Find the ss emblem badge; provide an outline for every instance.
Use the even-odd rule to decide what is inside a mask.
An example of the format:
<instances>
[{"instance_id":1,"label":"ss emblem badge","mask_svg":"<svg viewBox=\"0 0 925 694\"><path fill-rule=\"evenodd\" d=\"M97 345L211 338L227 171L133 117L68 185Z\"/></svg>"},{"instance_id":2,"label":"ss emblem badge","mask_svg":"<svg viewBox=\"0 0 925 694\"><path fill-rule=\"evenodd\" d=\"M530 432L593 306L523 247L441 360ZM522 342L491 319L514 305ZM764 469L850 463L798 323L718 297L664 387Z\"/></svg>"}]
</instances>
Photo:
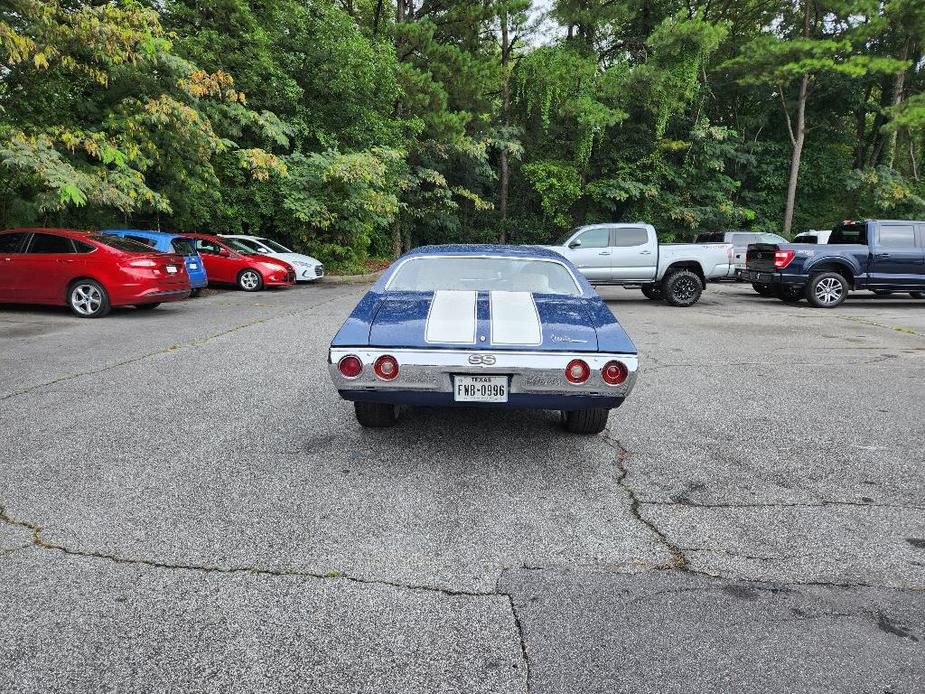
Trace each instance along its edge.
<instances>
[{"instance_id":1,"label":"ss emblem badge","mask_svg":"<svg viewBox=\"0 0 925 694\"><path fill-rule=\"evenodd\" d=\"M468 357L469 364L478 365L490 366L496 364L496 357L489 354L473 354Z\"/></svg>"}]
</instances>

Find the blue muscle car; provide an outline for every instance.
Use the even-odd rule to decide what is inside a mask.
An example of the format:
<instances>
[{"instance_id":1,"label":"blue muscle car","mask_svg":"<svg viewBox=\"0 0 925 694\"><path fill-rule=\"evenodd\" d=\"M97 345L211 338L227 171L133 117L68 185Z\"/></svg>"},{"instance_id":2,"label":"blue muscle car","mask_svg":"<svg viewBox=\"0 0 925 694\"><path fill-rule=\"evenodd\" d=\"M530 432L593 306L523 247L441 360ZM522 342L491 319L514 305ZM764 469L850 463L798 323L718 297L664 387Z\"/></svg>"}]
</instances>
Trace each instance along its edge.
<instances>
[{"instance_id":1,"label":"blue muscle car","mask_svg":"<svg viewBox=\"0 0 925 694\"><path fill-rule=\"evenodd\" d=\"M542 248L521 246L460 245L422 247L398 259L365 295L333 339L329 354L329 373L342 398L354 401L357 419L362 426L379 427L394 425L401 405L514 407L561 410L566 429L575 433L598 433L605 428L610 409L619 407L632 390L638 371L637 349L597 293L571 263L558 254Z\"/></svg>"}]
</instances>

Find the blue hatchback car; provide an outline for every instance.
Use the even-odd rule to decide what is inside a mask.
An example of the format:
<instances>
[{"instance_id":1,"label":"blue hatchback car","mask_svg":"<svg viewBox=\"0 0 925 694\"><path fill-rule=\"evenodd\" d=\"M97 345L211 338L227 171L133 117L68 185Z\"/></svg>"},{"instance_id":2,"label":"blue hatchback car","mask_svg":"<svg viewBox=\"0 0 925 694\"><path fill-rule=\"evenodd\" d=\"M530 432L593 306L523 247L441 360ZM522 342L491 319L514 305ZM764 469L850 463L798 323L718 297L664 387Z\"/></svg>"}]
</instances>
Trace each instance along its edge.
<instances>
[{"instance_id":1,"label":"blue hatchback car","mask_svg":"<svg viewBox=\"0 0 925 694\"><path fill-rule=\"evenodd\" d=\"M197 296L208 283L207 272L193 240L182 235L156 231L127 229L102 230L101 233L115 235L131 239L149 246L158 251L181 254L184 258L192 289L191 296Z\"/></svg>"}]
</instances>

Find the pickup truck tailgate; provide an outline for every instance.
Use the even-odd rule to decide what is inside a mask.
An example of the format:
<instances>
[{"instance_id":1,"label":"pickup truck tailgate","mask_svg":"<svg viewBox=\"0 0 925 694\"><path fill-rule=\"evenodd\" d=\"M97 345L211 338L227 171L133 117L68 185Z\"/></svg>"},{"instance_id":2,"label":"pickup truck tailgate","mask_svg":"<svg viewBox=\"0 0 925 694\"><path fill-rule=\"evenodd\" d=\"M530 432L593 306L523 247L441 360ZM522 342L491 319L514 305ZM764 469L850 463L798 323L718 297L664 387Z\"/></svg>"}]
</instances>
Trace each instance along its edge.
<instances>
[{"instance_id":1,"label":"pickup truck tailgate","mask_svg":"<svg viewBox=\"0 0 925 694\"><path fill-rule=\"evenodd\" d=\"M777 268L775 266L775 255L779 247L775 244L753 244L748 247L746 259L746 267L750 270L765 272L775 272Z\"/></svg>"}]
</instances>

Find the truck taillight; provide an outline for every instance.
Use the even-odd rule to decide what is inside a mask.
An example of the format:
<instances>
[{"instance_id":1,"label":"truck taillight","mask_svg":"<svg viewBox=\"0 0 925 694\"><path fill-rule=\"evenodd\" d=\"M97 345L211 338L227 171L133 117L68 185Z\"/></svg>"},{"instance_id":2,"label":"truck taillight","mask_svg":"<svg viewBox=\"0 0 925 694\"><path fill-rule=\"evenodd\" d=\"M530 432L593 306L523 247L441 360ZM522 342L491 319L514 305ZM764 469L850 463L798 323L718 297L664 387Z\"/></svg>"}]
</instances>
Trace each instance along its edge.
<instances>
[{"instance_id":1,"label":"truck taillight","mask_svg":"<svg viewBox=\"0 0 925 694\"><path fill-rule=\"evenodd\" d=\"M792 250L779 250L775 252L774 261L774 265L776 269L782 269L788 266L796 253Z\"/></svg>"}]
</instances>

